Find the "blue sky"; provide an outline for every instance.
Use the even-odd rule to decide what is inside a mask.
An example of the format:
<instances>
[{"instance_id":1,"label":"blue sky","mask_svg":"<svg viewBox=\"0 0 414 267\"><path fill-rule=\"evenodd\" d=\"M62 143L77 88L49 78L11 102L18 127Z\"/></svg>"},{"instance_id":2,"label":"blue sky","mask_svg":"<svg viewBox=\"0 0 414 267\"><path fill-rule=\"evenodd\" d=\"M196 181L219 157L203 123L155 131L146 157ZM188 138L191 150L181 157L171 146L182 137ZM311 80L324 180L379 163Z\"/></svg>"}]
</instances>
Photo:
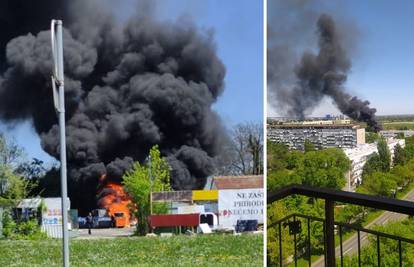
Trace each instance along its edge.
<instances>
[{"instance_id":1,"label":"blue sky","mask_svg":"<svg viewBox=\"0 0 414 267\"><path fill-rule=\"evenodd\" d=\"M200 28L214 28L218 54L226 67L225 88L224 92L217 102L213 107L221 117L225 126L229 128L236 124L244 122L255 122L262 123L263 117L263 9L261 1L243 0L222 1L216 0L164 0L159 2L156 8L156 14L162 20L168 20L175 19L183 15L189 15ZM5 131L7 135L13 138L26 149L29 157L37 157L48 162L52 159L41 149L38 137L31 128L29 121L18 125L11 125L7 127L0 122L0 131ZM116 2L117 7L113 9L121 20L130 15L135 9L134 0L125 0Z\"/></svg>"},{"instance_id":2,"label":"blue sky","mask_svg":"<svg viewBox=\"0 0 414 267\"><path fill-rule=\"evenodd\" d=\"M414 8L414 1L374 1L370 1L349 1L346 11L351 14L352 18L360 29L361 37L359 56L355 61L355 67L349 81L351 88L361 88L363 95L371 100L372 105L376 107L378 114L414 114L414 18L413 14Z\"/></svg>"},{"instance_id":3,"label":"blue sky","mask_svg":"<svg viewBox=\"0 0 414 267\"><path fill-rule=\"evenodd\" d=\"M375 0L360 1L356 0L331 2L325 11L335 16L342 17L358 27L358 36L356 36L357 48L355 55L352 59L353 63L352 71L348 77L347 85L352 93L370 101L372 106L376 108L379 115L390 114L414 114L414 5L414 1L404 0L395 1ZM312 113L317 116L329 113L340 114L328 99Z\"/></svg>"},{"instance_id":4,"label":"blue sky","mask_svg":"<svg viewBox=\"0 0 414 267\"><path fill-rule=\"evenodd\" d=\"M260 1L242 0L221 1L217 0L187 0L171 1L158 1L164 3L159 5L157 12L161 18L173 19L185 14L190 15L196 24L204 28L215 28L215 39L217 43L218 53L227 69L225 80L226 85L224 93L214 107L221 116L226 126L248 121L262 122L263 117L263 8Z\"/></svg>"}]
</instances>

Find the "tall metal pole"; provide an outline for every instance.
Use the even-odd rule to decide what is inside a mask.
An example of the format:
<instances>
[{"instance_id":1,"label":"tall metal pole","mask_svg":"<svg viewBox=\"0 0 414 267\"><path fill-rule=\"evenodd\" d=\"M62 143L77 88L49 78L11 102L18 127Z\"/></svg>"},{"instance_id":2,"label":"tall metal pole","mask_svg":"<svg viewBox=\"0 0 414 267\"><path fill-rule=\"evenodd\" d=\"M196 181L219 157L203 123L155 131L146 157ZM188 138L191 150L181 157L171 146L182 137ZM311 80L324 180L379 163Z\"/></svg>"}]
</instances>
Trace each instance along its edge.
<instances>
[{"instance_id":1,"label":"tall metal pole","mask_svg":"<svg viewBox=\"0 0 414 267\"><path fill-rule=\"evenodd\" d=\"M60 150L61 174L62 216L62 226L63 248L63 267L69 267L69 246L68 223L67 187L66 156L65 122L64 88L63 50L62 27L62 20L52 20L51 27L52 49L54 64L54 76L52 76L52 81L54 97L55 107L58 113L59 117ZM58 92L56 92L56 84L58 87Z\"/></svg>"},{"instance_id":2,"label":"tall metal pole","mask_svg":"<svg viewBox=\"0 0 414 267\"><path fill-rule=\"evenodd\" d=\"M153 185L152 168L151 155L149 155L149 170L150 186L150 214L151 216L153 212L152 205L152 191Z\"/></svg>"}]
</instances>

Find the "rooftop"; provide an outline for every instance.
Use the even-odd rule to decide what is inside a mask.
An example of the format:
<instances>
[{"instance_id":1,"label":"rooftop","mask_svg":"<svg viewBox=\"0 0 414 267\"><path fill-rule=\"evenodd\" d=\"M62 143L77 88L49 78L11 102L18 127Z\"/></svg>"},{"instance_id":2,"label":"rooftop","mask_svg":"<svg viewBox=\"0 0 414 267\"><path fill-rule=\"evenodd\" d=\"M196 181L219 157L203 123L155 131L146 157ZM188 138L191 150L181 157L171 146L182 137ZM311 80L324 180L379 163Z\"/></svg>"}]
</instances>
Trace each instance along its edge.
<instances>
[{"instance_id":1,"label":"rooftop","mask_svg":"<svg viewBox=\"0 0 414 267\"><path fill-rule=\"evenodd\" d=\"M220 190L223 189L237 189L258 188L263 188L264 186L263 179L263 175L251 175L247 176L217 176L213 177L213 187Z\"/></svg>"}]
</instances>

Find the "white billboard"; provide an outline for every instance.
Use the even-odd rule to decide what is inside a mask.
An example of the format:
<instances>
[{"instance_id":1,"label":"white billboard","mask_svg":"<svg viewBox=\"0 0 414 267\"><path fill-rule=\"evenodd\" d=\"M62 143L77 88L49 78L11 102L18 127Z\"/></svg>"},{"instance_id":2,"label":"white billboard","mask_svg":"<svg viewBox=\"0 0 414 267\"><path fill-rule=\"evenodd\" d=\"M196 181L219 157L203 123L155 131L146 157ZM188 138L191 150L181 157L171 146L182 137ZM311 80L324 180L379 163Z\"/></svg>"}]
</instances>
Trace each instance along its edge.
<instances>
[{"instance_id":1,"label":"white billboard","mask_svg":"<svg viewBox=\"0 0 414 267\"><path fill-rule=\"evenodd\" d=\"M238 220L258 220L258 224L263 224L264 218L264 190L261 188L254 188L252 189L243 189L219 190L218 197L219 220L219 224L228 227L236 225Z\"/></svg>"},{"instance_id":2,"label":"white billboard","mask_svg":"<svg viewBox=\"0 0 414 267\"><path fill-rule=\"evenodd\" d=\"M200 213L204 213L205 211L204 206L202 205L188 205L184 206L179 206L178 209L178 214L187 214Z\"/></svg>"},{"instance_id":3,"label":"white billboard","mask_svg":"<svg viewBox=\"0 0 414 267\"><path fill-rule=\"evenodd\" d=\"M47 237L56 238L62 238L62 215L61 202L61 198L44 198L43 200L45 205L45 209L42 213L42 225L41 229L49 236ZM70 201L67 197L68 205L68 211L70 208ZM69 222L69 229L71 229Z\"/></svg>"},{"instance_id":4,"label":"white billboard","mask_svg":"<svg viewBox=\"0 0 414 267\"><path fill-rule=\"evenodd\" d=\"M47 225L61 225L62 223L61 198L45 198L43 199L46 209L43 211L42 216L42 224ZM68 211L70 207L70 201L68 198Z\"/></svg>"}]
</instances>

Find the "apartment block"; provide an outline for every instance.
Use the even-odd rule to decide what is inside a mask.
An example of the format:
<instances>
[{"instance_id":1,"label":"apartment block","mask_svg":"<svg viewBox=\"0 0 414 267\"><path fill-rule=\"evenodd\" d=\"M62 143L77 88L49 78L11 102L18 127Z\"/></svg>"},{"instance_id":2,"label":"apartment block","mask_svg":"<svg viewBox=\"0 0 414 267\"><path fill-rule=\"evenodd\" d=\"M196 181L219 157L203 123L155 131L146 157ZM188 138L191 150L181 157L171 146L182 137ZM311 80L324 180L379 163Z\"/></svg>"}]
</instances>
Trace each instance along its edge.
<instances>
[{"instance_id":1,"label":"apartment block","mask_svg":"<svg viewBox=\"0 0 414 267\"><path fill-rule=\"evenodd\" d=\"M362 181L362 174L364 166L369 157L374 153L378 153L377 146L376 142L369 144L360 144L353 148L342 149L351 162L351 167L349 171L346 175L347 183L345 190L350 191L354 191L357 185L359 185ZM387 143L391 156L391 163L394 157L395 148L398 143L401 147L405 147L405 139L400 139L388 138Z\"/></svg>"},{"instance_id":2,"label":"apartment block","mask_svg":"<svg viewBox=\"0 0 414 267\"><path fill-rule=\"evenodd\" d=\"M352 148L365 143L365 129L360 127L360 126L349 123L339 123L335 121L310 121L312 122L294 123L282 123L278 124L274 123L269 123L267 128L268 132L267 136L269 140L285 144L291 149L300 150L304 150L304 146L305 140L309 140L318 149L334 147L343 148Z\"/></svg>"}]
</instances>

